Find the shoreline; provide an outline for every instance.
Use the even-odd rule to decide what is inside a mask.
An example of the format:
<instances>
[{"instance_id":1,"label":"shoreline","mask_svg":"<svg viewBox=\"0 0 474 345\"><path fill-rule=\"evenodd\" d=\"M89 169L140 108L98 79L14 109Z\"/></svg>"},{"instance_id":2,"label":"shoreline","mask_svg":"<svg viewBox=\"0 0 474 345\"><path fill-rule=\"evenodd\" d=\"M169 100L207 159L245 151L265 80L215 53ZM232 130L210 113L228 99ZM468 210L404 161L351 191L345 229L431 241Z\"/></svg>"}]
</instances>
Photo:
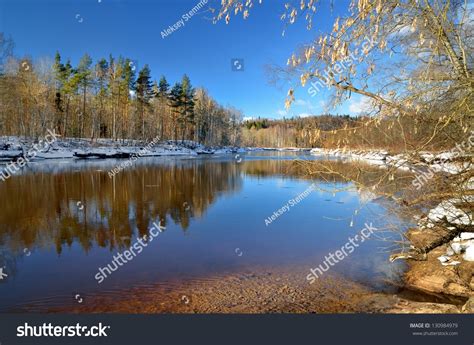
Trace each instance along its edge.
<instances>
[{"instance_id":1,"label":"shoreline","mask_svg":"<svg viewBox=\"0 0 474 345\"><path fill-rule=\"evenodd\" d=\"M165 286L159 285L132 288L108 295L103 295L87 298L84 304L48 308L47 313L113 313L152 314L172 313L197 314L221 313L230 314L300 313L316 313L320 314L341 313L385 313L389 314L408 313L463 313L463 305L458 303L447 303L448 299L427 294L407 291L394 293L375 291L359 283L348 280L336 274L330 274L318 280L316 284L309 284L302 278L303 270L299 268L280 268L275 270L264 268L229 274L219 274L192 281L177 281Z\"/></svg>"},{"instance_id":2,"label":"shoreline","mask_svg":"<svg viewBox=\"0 0 474 345\"><path fill-rule=\"evenodd\" d=\"M227 154L253 152L302 152L317 156L324 156L348 160L363 161L369 164L393 167L406 171L419 172L429 167L437 172L455 173L466 165L458 163L459 158L470 158L470 155L454 155L451 151L429 152L420 152L413 156L409 154L391 154L387 151L382 149L369 149L359 150L291 147L251 147L229 146L208 146L189 140L162 140L154 139L150 141L142 141L130 139L121 140L105 139L96 139L92 141L88 139L61 138L48 143L46 148L38 151L31 160L57 159L74 158L78 159L97 158L129 158L135 155L142 157L153 157L166 156ZM34 147L38 141L31 138L26 139L15 136L2 136L0 140L0 162L18 158L25 154L29 146Z\"/></svg>"}]
</instances>

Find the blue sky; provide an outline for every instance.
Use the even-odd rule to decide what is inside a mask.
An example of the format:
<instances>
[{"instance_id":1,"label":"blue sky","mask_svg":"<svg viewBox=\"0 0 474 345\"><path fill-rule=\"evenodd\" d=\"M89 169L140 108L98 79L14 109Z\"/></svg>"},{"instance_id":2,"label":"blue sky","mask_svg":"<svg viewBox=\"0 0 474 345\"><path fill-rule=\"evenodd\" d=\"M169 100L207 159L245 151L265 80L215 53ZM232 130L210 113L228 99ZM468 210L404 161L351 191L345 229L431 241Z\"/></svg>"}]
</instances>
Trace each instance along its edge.
<instances>
[{"instance_id":1,"label":"blue sky","mask_svg":"<svg viewBox=\"0 0 474 345\"><path fill-rule=\"evenodd\" d=\"M289 27L282 37L283 23L279 20L285 1L277 0L265 0L262 5L254 7L249 18L234 17L228 26L223 21L214 25L207 5L175 32L162 39L161 32L178 21L197 4L198 0L0 0L0 30L15 41L15 56L29 56L35 59L46 56L53 57L58 49L64 59L71 58L74 65L86 51L95 60L112 54L116 57L120 55L136 60L139 69L144 63L148 63L156 80L164 73L170 83L175 83L186 72L195 87L204 86L220 104L235 106L242 110L245 116L279 118L303 114L319 114L325 110L321 107L328 92L322 92L312 98L303 88L298 91L296 102L287 113L283 107L288 86L271 85L264 67L269 64L284 65L291 54L299 45L312 39L320 32L330 29L335 18L346 10L347 0L334 1L334 9L330 10L328 0L315 20L315 28L310 32L306 30L303 19ZM358 98L332 112L337 113L350 113L357 108ZM244 59L244 71L236 72L231 69L232 58ZM209 0L208 4L216 8L221 0Z\"/></svg>"}]
</instances>

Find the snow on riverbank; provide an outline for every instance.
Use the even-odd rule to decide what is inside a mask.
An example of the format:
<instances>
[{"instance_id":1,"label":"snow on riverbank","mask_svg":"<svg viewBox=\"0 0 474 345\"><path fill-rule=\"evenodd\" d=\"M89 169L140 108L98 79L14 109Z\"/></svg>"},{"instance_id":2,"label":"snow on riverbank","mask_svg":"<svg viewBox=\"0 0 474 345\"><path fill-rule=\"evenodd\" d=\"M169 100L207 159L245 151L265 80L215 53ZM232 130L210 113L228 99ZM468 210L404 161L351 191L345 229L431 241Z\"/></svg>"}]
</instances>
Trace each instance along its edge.
<instances>
[{"instance_id":1,"label":"snow on riverbank","mask_svg":"<svg viewBox=\"0 0 474 345\"><path fill-rule=\"evenodd\" d=\"M451 152L432 153L426 152L422 152L416 155L404 154L390 155L387 151L383 150L358 151L338 149L329 149L315 148L310 150L310 154L333 157L349 160L365 162L369 164L390 167L394 167L398 169L418 173L430 170L437 173L442 173L455 174L469 168L471 163L467 161L464 162L456 161L457 158L464 158L468 159L472 157L467 154L463 156L456 156Z\"/></svg>"},{"instance_id":2,"label":"snow on riverbank","mask_svg":"<svg viewBox=\"0 0 474 345\"><path fill-rule=\"evenodd\" d=\"M141 157L170 156L193 156L205 154L231 154L242 153L251 150L237 147L221 147L215 148L202 145L192 141L163 141L153 145L148 145L135 140L115 141L108 139L100 139L93 142L85 139L67 139L56 141L46 148L38 152L31 160L57 159L116 158L128 158L137 155ZM0 137L0 161L8 162L22 157L34 143L34 140L25 139L21 139L17 137Z\"/></svg>"},{"instance_id":3,"label":"snow on riverbank","mask_svg":"<svg viewBox=\"0 0 474 345\"><path fill-rule=\"evenodd\" d=\"M437 153L423 152L419 154L403 154L391 155L386 151L382 150L372 151L355 151L336 149L325 149L317 148L310 151L312 155L331 157L352 161L359 161L385 168L395 167L397 169L413 172L418 176L427 175L426 182L432 177L434 173L455 174L472 168L472 153L469 151L458 154L452 151ZM467 195L461 198L453 198L441 201L437 206L429 210L425 217L421 218L418 224L418 229L429 231L438 227L445 227L452 232L459 228L471 229L474 224L474 218L471 208L466 206L474 204L474 195ZM462 261L474 262L474 232L463 232L449 243L445 254L437 258L443 266L455 266L460 265ZM470 178L461 188L466 191L474 189L474 178Z\"/></svg>"},{"instance_id":4,"label":"snow on riverbank","mask_svg":"<svg viewBox=\"0 0 474 345\"><path fill-rule=\"evenodd\" d=\"M445 222L449 224L447 229L455 230L455 226L461 226L468 227L474 224L472 211L463 209L461 205L468 205L474 203L474 196L470 195L462 199L452 199L444 200L435 207L430 210L426 218L421 219L418 225L420 229L433 228L441 223ZM462 232L449 243L445 254L437 258L443 266L453 265L455 266L461 263L459 260L474 261L474 232Z\"/></svg>"},{"instance_id":5,"label":"snow on riverbank","mask_svg":"<svg viewBox=\"0 0 474 345\"><path fill-rule=\"evenodd\" d=\"M92 142L88 139L62 139L54 142L47 149L39 151L30 161L50 159L75 159L98 158L104 159L109 158L127 158L136 155L143 157L176 156L214 155L229 154L235 154L249 152L273 151L286 152L309 152L311 148L298 148L294 147L282 148L232 147L234 146L214 147L206 146L193 141L185 140L174 140L161 141L154 145L148 147L147 143L135 140L126 140L98 139ZM31 139L25 139L17 137L0 137L0 162L8 162L19 158L36 142Z\"/></svg>"},{"instance_id":6,"label":"snow on riverbank","mask_svg":"<svg viewBox=\"0 0 474 345\"><path fill-rule=\"evenodd\" d=\"M445 226L450 230L454 231L458 227L468 228L474 226L473 212L464 206L474 204L474 196L470 195L462 198L454 198L442 201L428 212L427 216L421 219L418 224L418 229L432 229L438 226ZM474 232L462 232L448 243L446 253L438 258L443 266L456 266L460 264L462 260L474 262Z\"/></svg>"}]
</instances>

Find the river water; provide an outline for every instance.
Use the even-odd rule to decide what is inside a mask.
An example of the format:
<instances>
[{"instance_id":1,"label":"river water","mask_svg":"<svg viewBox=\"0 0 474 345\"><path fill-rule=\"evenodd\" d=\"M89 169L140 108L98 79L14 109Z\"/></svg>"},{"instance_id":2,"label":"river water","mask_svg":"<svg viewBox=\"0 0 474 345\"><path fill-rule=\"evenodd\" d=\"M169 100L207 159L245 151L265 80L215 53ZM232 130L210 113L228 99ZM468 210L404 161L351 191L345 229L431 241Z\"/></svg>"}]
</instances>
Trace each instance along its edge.
<instances>
[{"instance_id":1,"label":"river water","mask_svg":"<svg viewBox=\"0 0 474 345\"><path fill-rule=\"evenodd\" d=\"M132 288L154 284L165 285L177 279L189 281L202 279L225 272L249 271L254 267L273 267L295 265L309 270L323 263L326 255L339 249L368 224L381 230L389 224L403 225L384 205L383 200L369 190L360 190L342 180L308 176L304 169L294 164L294 159L315 160L313 156L302 153L251 153L240 156L222 156L166 158L143 158L111 179L107 172L122 162L114 160L51 161L32 164L20 175L0 183L0 265L6 275L0 282L0 311L33 311L80 302L88 297L112 294ZM388 262L389 253L384 233L375 233L330 269L345 277L364 284L376 290L387 290L391 288L387 281L397 279L401 268ZM113 257L135 245L143 248L111 273L99 280L97 276L101 269L112 263ZM164 230L150 242L152 222L161 223ZM354 169L353 163L343 163L343 169ZM137 245L139 238L145 245Z\"/></svg>"}]
</instances>

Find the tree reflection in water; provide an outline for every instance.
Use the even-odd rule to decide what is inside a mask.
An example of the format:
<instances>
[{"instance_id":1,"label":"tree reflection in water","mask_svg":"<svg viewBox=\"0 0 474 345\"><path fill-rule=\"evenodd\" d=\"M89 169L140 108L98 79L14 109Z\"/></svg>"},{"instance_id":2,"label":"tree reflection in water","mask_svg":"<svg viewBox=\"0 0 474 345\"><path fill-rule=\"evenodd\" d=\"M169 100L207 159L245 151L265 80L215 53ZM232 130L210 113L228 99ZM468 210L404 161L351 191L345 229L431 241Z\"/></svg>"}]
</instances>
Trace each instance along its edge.
<instances>
[{"instance_id":1,"label":"tree reflection in water","mask_svg":"<svg viewBox=\"0 0 474 345\"><path fill-rule=\"evenodd\" d=\"M343 184L344 180L336 174L332 176L308 175L305 167L290 160L250 160L239 163L232 160L199 160L175 161L171 164L158 164L153 160L141 162L131 169L123 171L112 179L107 176L108 169L98 170L94 165L83 164L78 170L68 167L51 172L38 169L10 179L0 185L0 245L3 253L0 257L0 266L8 259L12 268L15 257L24 255L25 251L54 246L59 256L64 248L77 242L86 254L94 245L112 250L129 247L134 236L147 235L152 222L161 220L163 225L172 220L186 232L192 219L202 217L219 196L229 193L235 193L242 189L243 174L258 178L270 176L281 176L287 178L304 178L323 183ZM379 168L366 168L364 177L377 179L382 172ZM354 171L354 164L334 163L337 169ZM386 184L385 188L399 188L399 186Z\"/></svg>"}]
</instances>

